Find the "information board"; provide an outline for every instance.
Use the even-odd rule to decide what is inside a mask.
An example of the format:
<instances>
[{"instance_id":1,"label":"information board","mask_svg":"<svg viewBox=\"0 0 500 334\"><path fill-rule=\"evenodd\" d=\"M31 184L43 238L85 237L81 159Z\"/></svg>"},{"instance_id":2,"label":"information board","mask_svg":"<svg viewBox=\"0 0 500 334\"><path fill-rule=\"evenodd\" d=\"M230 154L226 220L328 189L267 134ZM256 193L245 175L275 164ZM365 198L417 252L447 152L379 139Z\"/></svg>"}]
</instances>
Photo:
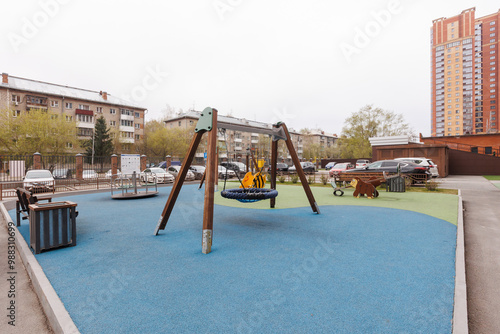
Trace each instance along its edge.
<instances>
[{"instance_id":1,"label":"information board","mask_svg":"<svg viewBox=\"0 0 500 334\"><path fill-rule=\"evenodd\" d=\"M125 175L131 174L135 171L136 173L140 173L140 155L138 154L121 154L121 170L122 174L127 174Z\"/></svg>"}]
</instances>

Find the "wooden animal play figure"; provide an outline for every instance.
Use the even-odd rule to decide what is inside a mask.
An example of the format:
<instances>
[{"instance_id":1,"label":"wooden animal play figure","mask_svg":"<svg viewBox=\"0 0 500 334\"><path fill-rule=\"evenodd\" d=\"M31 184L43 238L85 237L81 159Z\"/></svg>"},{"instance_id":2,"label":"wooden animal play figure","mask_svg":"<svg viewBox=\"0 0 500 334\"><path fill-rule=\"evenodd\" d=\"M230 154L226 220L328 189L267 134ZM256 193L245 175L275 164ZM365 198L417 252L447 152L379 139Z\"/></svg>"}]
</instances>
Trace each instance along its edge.
<instances>
[{"instance_id":1,"label":"wooden animal play figure","mask_svg":"<svg viewBox=\"0 0 500 334\"><path fill-rule=\"evenodd\" d=\"M378 192L373 184L362 181L359 177L354 177L350 183L351 186L355 188L355 190L353 194L353 196L358 198L361 196L367 195L367 198L372 199L375 197L378 197Z\"/></svg>"}]
</instances>

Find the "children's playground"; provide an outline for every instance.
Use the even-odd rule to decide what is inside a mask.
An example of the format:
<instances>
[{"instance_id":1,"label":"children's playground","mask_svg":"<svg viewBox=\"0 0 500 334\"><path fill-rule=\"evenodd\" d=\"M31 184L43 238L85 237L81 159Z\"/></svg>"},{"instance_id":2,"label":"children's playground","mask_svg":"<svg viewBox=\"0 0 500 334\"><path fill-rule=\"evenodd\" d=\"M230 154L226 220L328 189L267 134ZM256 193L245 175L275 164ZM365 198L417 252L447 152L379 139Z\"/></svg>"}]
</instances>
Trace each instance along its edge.
<instances>
[{"instance_id":1,"label":"children's playground","mask_svg":"<svg viewBox=\"0 0 500 334\"><path fill-rule=\"evenodd\" d=\"M34 255L79 331L83 333L358 333L451 333L454 308L456 247L459 198L453 194L376 191L372 181L356 181L356 188L344 188L345 196L334 196L332 188L309 186L285 126L280 122L272 129L255 129L273 137L271 162L276 166L277 140L285 140L301 182L298 186L276 184L276 168L271 173L268 188L263 173L248 174L238 182L217 182L216 126L235 126L217 121L217 111L207 107L199 121L187 156L172 187L158 187L154 195L135 199L117 200L107 192L64 196L65 203L77 203L76 245L42 252ZM209 132L207 165L203 185L182 183L204 132ZM17 228L27 242L33 237L32 222L41 217L32 209L29 216L30 224L24 222ZM58 236L59 228L44 227L44 237L36 235L40 241L48 242L48 232ZM43 220L58 218L47 213ZM8 212L14 220L16 210ZM69 214L74 225L76 216Z\"/></svg>"}]
</instances>

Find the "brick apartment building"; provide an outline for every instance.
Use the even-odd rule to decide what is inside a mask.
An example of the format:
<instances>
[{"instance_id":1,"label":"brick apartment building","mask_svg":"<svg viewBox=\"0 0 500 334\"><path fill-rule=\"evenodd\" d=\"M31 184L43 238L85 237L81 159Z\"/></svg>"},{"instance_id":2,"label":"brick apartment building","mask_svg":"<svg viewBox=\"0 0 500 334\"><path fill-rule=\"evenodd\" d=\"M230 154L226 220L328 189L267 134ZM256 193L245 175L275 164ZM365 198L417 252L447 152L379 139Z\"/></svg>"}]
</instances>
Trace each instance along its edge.
<instances>
[{"instance_id":1,"label":"brick apartment building","mask_svg":"<svg viewBox=\"0 0 500 334\"><path fill-rule=\"evenodd\" d=\"M87 139L92 138L96 119L103 115L111 132L112 136L118 136L122 147L122 151L126 152L130 150L133 144L142 141L144 137L144 124L146 108L134 105L129 102L111 95L104 91L94 91L38 81L34 80L11 76L6 73L2 73L2 81L0 85L0 109L9 111L13 118L32 109L50 110L64 116L69 121L76 121L78 139Z\"/></svg>"},{"instance_id":2,"label":"brick apartment building","mask_svg":"<svg viewBox=\"0 0 500 334\"><path fill-rule=\"evenodd\" d=\"M499 84L498 75L499 29L500 11L480 18L475 18L475 8L465 9L461 14L448 18L440 18L433 21L431 31L431 117L432 121L431 130L432 137L455 136L477 134L498 133L499 125L498 114L499 102L497 89Z\"/></svg>"},{"instance_id":3,"label":"brick apartment building","mask_svg":"<svg viewBox=\"0 0 500 334\"><path fill-rule=\"evenodd\" d=\"M267 136L256 133L239 131L227 130L224 137L220 132L218 137L219 145L224 151L226 142L230 155L228 158L243 161L248 149L253 149L259 153L259 157L268 155L270 151L270 140ZM289 131L292 142L299 158L303 159L304 145L306 138L313 144L318 144L324 152L326 148L336 144L337 137L320 131L316 131L306 135L297 132L290 128ZM178 116L164 121L166 127L171 129L174 128L190 128L195 126L200 116L201 112L192 110ZM250 130L252 126L261 127L272 127L272 124L254 121L227 116L218 115L219 119L224 122L247 126ZM282 161L286 161L291 162L291 158L288 154L287 150L283 145L278 148L278 158ZM226 158L223 154L220 158Z\"/></svg>"}]
</instances>

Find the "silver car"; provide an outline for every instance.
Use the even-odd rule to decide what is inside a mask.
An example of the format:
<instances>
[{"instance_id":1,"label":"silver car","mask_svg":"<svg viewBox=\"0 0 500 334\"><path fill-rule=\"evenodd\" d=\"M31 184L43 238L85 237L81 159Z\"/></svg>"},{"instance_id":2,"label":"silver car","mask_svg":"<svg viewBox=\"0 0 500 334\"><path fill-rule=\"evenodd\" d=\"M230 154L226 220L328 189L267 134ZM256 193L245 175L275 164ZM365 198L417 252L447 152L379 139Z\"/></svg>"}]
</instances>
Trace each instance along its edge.
<instances>
[{"instance_id":1,"label":"silver car","mask_svg":"<svg viewBox=\"0 0 500 334\"><path fill-rule=\"evenodd\" d=\"M168 167L167 171L173 175L174 175L175 178L177 178L181 168L181 166L171 166L169 167ZM190 181L195 180L195 175L192 171L188 169L185 179L186 181Z\"/></svg>"}]
</instances>

